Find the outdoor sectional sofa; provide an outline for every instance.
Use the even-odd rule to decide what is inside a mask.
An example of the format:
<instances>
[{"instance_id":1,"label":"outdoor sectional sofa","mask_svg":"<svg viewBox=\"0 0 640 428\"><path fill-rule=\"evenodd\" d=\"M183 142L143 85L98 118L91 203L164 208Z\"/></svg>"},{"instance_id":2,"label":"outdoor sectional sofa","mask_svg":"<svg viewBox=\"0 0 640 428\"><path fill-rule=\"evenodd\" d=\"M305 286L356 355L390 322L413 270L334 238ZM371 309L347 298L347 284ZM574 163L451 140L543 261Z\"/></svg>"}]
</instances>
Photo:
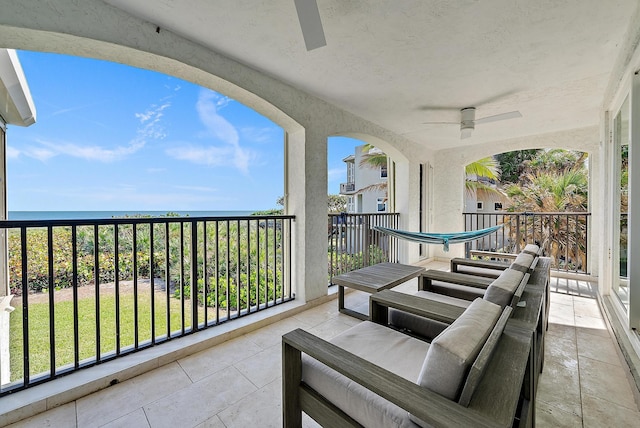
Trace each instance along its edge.
<instances>
[{"instance_id":1,"label":"outdoor sectional sofa","mask_svg":"<svg viewBox=\"0 0 640 428\"><path fill-rule=\"evenodd\" d=\"M301 413L305 412L323 426L410 427L425 426L532 426L535 420L534 405L537 374L541 368L538 338L545 293L539 284L548 284L548 270L543 267L532 274L536 283L526 285L521 297L528 304L514 307L497 305L484 299L476 299L465 308L390 290L379 292L370 297L371 320L356 325L330 341L326 341L299 329L283 335L283 420L286 427L301 427ZM393 329L388 325L390 308L447 324L445 328L429 341Z\"/></svg>"}]
</instances>

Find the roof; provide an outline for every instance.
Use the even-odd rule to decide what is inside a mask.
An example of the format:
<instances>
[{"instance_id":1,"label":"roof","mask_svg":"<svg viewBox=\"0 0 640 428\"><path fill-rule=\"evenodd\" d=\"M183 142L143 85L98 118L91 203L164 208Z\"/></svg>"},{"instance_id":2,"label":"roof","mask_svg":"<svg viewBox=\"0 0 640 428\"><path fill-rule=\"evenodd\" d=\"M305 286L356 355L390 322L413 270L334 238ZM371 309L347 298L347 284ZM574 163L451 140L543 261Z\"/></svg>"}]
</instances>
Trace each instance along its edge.
<instances>
[{"instance_id":1,"label":"roof","mask_svg":"<svg viewBox=\"0 0 640 428\"><path fill-rule=\"evenodd\" d=\"M10 49L0 49L0 116L6 124L22 126L29 126L36 122L36 111L25 76L15 51Z\"/></svg>"}]
</instances>

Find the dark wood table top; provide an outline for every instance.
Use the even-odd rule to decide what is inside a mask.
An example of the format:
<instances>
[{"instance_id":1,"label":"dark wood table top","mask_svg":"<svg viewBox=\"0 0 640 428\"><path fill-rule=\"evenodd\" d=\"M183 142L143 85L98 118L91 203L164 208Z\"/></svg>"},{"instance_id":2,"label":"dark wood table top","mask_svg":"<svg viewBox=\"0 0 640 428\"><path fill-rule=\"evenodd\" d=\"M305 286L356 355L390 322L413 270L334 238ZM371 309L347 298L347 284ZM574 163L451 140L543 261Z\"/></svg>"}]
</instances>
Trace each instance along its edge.
<instances>
[{"instance_id":1,"label":"dark wood table top","mask_svg":"<svg viewBox=\"0 0 640 428\"><path fill-rule=\"evenodd\" d=\"M337 285L371 293L394 287L418 276L425 271L424 267L415 266L396 263L383 262L375 265L349 272L333 277L332 282Z\"/></svg>"}]
</instances>

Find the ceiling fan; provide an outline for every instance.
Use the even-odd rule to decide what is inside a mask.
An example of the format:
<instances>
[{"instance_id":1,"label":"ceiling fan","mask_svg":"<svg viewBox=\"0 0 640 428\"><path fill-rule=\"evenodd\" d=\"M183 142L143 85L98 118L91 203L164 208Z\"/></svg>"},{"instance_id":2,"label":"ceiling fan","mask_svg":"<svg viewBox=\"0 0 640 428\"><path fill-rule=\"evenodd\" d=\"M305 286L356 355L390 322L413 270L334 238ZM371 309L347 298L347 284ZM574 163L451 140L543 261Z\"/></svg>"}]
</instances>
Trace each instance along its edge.
<instances>
[{"instance_id":1,"label":"ceiling fan","mask_svg":"<svg viewBox=\"0 0 640 428\"><path fill-rule=\"evenodd\" d=\"M326 45L326 41L319 12L316 0L294 0L297 13L304 39L307 51L309 51Z\"/></svg>"},{"instance_id":2,"label":"ceiling fan","mask_svg":"<svg viewBox=\"0 0 640 428\"><path fill-rule=\"evenodd\" d=\"M460 110L460 114L461 118L459 123L461 132L461 139L469 138L475 128L475 125L522 117L522 114L518 111L514 111L485 117L477 119L475 117L476 107L467 107ZM458 124L458 122L423 122L426 124Z\"/></svg>"}]
</instances>

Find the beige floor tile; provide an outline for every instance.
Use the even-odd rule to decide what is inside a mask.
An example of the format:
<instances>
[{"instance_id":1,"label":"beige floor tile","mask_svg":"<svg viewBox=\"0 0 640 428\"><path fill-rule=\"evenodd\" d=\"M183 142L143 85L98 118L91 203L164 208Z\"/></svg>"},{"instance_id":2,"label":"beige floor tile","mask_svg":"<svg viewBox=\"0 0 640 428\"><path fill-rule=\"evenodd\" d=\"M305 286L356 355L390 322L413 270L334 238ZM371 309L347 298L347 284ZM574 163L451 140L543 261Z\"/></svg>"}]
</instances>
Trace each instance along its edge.
<instances>
[{"instance_id":1,"label":"beige floor tile","mask_svg":"<svg viewBox=\"0 0 640 428\"><path fill-rule=\"evenodd\" d=\"M555 409L571 414L577 415L578 417L582 415L581 400L580 379L577 367L568 367L557 361L545 361L544 372L540 374L537 395L537 403L551 406Z\"/></svg>"},{"instance_id":2,"label":"beige floor tile","mask_svg":"<svg viewBox=\"0 0 640 428\"><path fill-rule=\"evenodd\" d=\"M221 422L220 418L216 415L199 424L194 428L226 428L222 421Z\"/></svg>"},{"instance_id":3,"label":"beige floor tile","mask_svg":"<svg viewBox=\"0 0 640 428\"><path fill-rule=\"evenodd\" d=\"M219 413L218 415L226 428L241 428L250 427L273 428L282 427L281 385L281 380L276 380L251 394Z\"/></svg>"},{"instance_id":4,"label":"beige floor tile","mask_svg":"<svg viewBox=\"0 0 640 428\"><path fill-rule=\"evenodd\" d=\"M599 306L596 299L579 298L575 298L574 303L574 312L576 316L585 316L597 318L602 318L602 314Z\"/></svg>"},{"instance_id":5,"label":"beige floor tile","mask_svg":"<svg viewBox=\"0 0 640 428\"><path fill-rule=\"evenodd\" d=\"M312 326L296 318L290 317L260 329L247 334L245 337L249 339L264 350L281 343L281 336L284 334L297 328L310 329Z\"/></svg>"},{"instance_id":6,"label":"beige floor tile","mask_svg":"<svg viewBox=\"0 0 640 428\"><path fill-rule=\"evenodd\" d=\"M588 394L583 395L584 417L584 428L617 427L640 427L640 412L592 396Z\"/></svg>"},{"instance_id":7,"label":"beige floor tile","mask_svg":"<svg viewBox=\"0 0 640 428\"><path fill-rule=\"evenodd\" d=\"M569 326L575 326L575 318L572 306L564 305L558 305L551 308L550 306L549 323L561 324Z\"/></svg>"},{"instance_id":8,"label":"beige floor tile","mask_svg":"<svg viewBox=\"0 0 640 428\"><path fill-rule=\"evenodd\" d=\"M550 298L550 302L551 304L560 305L568 305L573 306L573 301L574 297L571 295L559 293L551 293Z\"/></svg>"},{"instance_id":9,"label":"beige floor tile","mask_svg":"<svg viewBox=\"0 0 640 428\"><path fill-rule=\"evenodd\" d=\"M622 362L616 350L616 345L610 337L602 337L604 336L590 334L590 330L584 331L577 327L577 332L578 354L592 359L622 367Z\"/></svg>"},{"instance_id":10,"label":"beige floor tile","mask_svg":"<svg viewBox=\"0 0 640 428\"><path fill-rule=\"evenodd\" d=\"M76 405L74 401L23 420L7 426L7 428L31 428L58 427L73 428L77 426L76 421Z\"/></svg>"},{"instance_id":11,"label":"beige floor tile","mask_svg":"<svg viewBox=\"0 0 640 428\"><path fill-rule=\"evenodd\" d=\"M177 363L171 363L157 369L77 400L77 420L80 427L94 426L112 421L130 413L144 405L152 402L190 385L191 381Z\"/></svg>"},{"instance_id":12,"label":"beige floor tile","mask_svg":"<svg viewBox=\"0 0 640 428\"><path fill-rule=\"evenodd\" d=\"M246 358L262 351L263 349L245 336L243 336L223 343L179 360L179 364L194 383L212 374L230 366L241 358Z\"/></svg>"},{"instance_id":13,"label":"beige floor tile","mask_svg":"<svg viewBox=\"0 0 640 428\"><path fill-rule=\"evenodd\" d=\"M548 340L553 340L554 338L568 340L576 343L577 338L576 335L576 330L574 326L570 325L555 323L550 322L548 328L547 332L547 336Z\"/></svg>"},{"instance_id":14,"label":"beige floor tile","mask_svg":"<svg viewBox=\"0 0 640 428\"><path fill-rule=\"evenodd\" d=\"M175 427L193 427L205 421L255 391L256 387L235 368L231 366L190 386L143 407L152 428Z\"/></svg>"},{"instance_id":15,"label":"beige floor tile","mask_svg":"<svg viewBox=\"0 0 640 428\"><path fill-rule=\"evenodd\" d=\"M585 333L596 335L607 338L611 336L607 328L605 321L601 318L592 317L586 316L575 316L575 325L577 329L576 331L581 331Z\"/></svg>"},{"instance_id":16,"label":"beige floor tile","mask_svg":"<svg viewBox=\"0 0 640 428\"><path fill-rule=\"evenodd\" d=\"M618 366L609 364L581 356L579 356L580 379L582 394L603 398L610 402L634 410L638 410L627 378L624 369Z\"/></svg>"},{"instance_id":17,"label":"beige floor tile","mask_svg":"<svg viewBox=\"0 0 640 428\"><path fill-rule=\"evenodd\" d=\"M310 327L313 327L331 318L336 316L338 313L337 306L337 302L338 301L334 300L295 315L294 318L307 325Z\"/></svg>"},{"instance_id":18,"label":"beige floor tile","mask_svg":"<svg viewBox=\"0 0 640 428\"><path fill-rule=\"evenodd\" d=\"M141 407L133 412L118 419L102 426L101 428L151 428L148 422L145 413Z\"/></svg>"},{"instance_id":19,"label":"beige floor tile","mask_svg":"<svg viewBox=\"0 0 640 428\"><path fill-rule=\"evenodd\" d=\"M582 418L574 413L564 411L558 408L553 405L538 401L536 408L536 428L582 428Z\"/></svg>"},{"instance_id":20,"label":"beige floor tile","mask_svg":"<svg viewBox=\"0 0 640 428\"><path fill-rule=\"evenodd\" d=\"M274 346L242 360L233 365L257 387L261 388L277 379L281 379L282 367L282 349L281 345L274 345Z\"/></svg>"}]
</instances>

